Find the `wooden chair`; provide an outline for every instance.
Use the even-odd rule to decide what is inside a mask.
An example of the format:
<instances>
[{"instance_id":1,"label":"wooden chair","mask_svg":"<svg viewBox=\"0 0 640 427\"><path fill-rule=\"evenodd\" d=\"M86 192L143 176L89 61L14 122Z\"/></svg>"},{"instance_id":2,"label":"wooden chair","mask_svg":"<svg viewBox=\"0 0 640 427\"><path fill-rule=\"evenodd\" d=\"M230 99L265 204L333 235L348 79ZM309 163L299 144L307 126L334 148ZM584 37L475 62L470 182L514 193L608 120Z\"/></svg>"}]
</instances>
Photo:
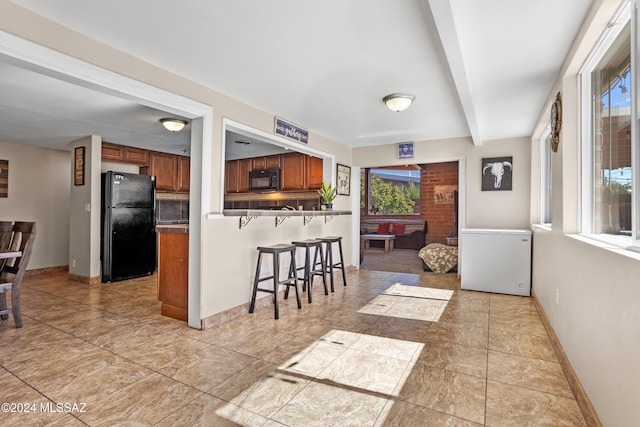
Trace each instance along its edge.
<instances>
[{"instance_id":1,"label":"wooden chair","mask_svg":"<svg viewBox=\"0 0 640 427\"><path fill-rule=\"evenodd\" d=\"M11 240L13 233L13 222L9 221L0 221L0 250L8 250L11 245ZM8 260L2 259L0 262L0 275L3 270L4 266Z\"/></svg>"},{"instance_id":2,"label":"wooden chair","mask_svg":"<svg viewBox=\"0 0 640 427\"><path fill-rule=\"evenodd\" d=\"M0 317L4 320L8 319L8 314L12 312L16 328L22 327L22 322L20 308L20 291L21 283L29 261L32 252L35 239L36 230L36 226L35 222L15 222L13 226L12 233L11 242L9 247L21 251L23 255L6 263L0 273ZM11 309L7 309L6 293L11 291L12 299Z\"/></svg>"},{"instance_id":3,"label":"wooden chair","mask_svg":"<svg viewBox=\"0 0 640 427\"><path fill-rule=\"evenodd\" d=\"M13 222L9 221L0 221L0 249L7 249L10 247L12 234L13 230Z\"/></svg>"}]
</instances>

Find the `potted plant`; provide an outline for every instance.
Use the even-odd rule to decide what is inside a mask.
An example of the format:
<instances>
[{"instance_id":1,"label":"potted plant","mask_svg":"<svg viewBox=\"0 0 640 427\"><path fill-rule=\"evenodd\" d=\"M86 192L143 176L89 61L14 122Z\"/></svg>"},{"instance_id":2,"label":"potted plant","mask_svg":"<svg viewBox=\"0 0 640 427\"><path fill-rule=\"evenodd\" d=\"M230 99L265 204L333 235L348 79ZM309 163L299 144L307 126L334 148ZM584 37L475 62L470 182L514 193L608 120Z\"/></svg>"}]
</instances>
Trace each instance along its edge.
<instances>
[{"instance_id":1,"label":"potted plant","mask_svg":"<svg viewBox=\"0 0 640 427\"><path fill-rule=\"evenodd\" d=\"M337 194L337 188L330 184L328 185L323 179L321 188L318 191L321 197L321 210L332 209L332 203L335 198Z\"/></svg>"}]
</instances>

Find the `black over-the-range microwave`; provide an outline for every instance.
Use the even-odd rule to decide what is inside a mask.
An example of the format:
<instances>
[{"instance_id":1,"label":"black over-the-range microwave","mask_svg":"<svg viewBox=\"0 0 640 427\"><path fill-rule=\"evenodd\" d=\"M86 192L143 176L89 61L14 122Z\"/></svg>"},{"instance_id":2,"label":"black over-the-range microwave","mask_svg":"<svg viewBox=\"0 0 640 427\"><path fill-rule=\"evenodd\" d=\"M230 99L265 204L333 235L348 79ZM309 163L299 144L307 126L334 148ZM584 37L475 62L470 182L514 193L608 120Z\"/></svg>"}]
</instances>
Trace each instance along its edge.
<instances>
[{"instance_id":1,"label":"black over-the-range microwave","mask_svg":"<svg viewBox=\"0 0 640 427\"><path fill-rule=\"evenodd\" d=\"M270 169L257 169L249 172L249 188L251 191L270 190L280 190L280 169L276 168Z\"/></svg>"}]
</instances>

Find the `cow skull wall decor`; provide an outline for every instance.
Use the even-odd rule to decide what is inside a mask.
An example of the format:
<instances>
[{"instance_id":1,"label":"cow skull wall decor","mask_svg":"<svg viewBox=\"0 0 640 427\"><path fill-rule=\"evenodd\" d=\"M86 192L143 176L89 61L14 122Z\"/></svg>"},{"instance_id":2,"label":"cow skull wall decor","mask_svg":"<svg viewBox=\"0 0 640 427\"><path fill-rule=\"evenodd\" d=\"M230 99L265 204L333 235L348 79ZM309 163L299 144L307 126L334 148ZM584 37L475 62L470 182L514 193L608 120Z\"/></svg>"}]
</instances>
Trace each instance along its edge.
<instances>
[{"instance_id":1,"label":"cow skull wall decor","mask_svg":"<svg viewBox=\"0 0 640 427\"><path fill-rule=\"evenodd\" d=\"M512 190L512 182L513 162L512 157L501 157L497 158L482 158L482 191L507 191Z\"/></svg>"}]
</instances>

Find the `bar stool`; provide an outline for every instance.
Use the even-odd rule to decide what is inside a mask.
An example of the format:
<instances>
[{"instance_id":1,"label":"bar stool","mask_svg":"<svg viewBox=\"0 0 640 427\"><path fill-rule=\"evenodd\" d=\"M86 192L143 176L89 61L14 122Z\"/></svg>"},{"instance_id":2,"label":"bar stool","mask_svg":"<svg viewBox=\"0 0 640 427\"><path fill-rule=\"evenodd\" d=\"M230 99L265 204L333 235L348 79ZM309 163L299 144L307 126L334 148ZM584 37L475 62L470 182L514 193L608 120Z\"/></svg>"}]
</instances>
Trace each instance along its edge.
<instances>
[{"instance_id":1,"label":"bar stool","mask_svg":"<svg viewBox=\"0 0 640 427\"><path fill-rule=\"evenodd\" d=\"M334 281L333 272L334 268L341 269L342 271L343 283L345 287L347 284L343 258L342 243L341 245L342 237L340 236L329 236L317 238L326 244L326 253L325 257L326 261L326 267L330 275L331 292L334 292ZM340 260L336 262L334 262L332 246L333 246L333 243L338 243Z\"/></svg>"},{"instance_id":2,"label":"bar stool","mask_svg":"<svg viewBox=\"0 0 640 427\"><path fill-rule=\"evenodd\" d=\"M303 278L297 277L303 280L303 292L308 289L308 303L312 303L312 288L313 278L316 276L321 276L323 281L325 295L328 295L328 291L325 272L326 268L325 260L323 254L322 241L314 239L309 239L301 241L294 241L291 243L297 247L295 248L305 248L305 265L296 269L299 270L304 270ZM311 249L314 248L313 265L311 262ZM318 253L320 258L319 262L320 266L318 268Z\"/></svg>"},{"instance_id":3,"label":"bar stool","mask_svg":"<svg viewBox=\"0 0 640 427\"><path fill-rule=\"evenodd\" d=\"M253 313L255 308L256 296L258 291L270 293L274 294L274 305L275 319L279 319L279 312L277 294L280 285L286 285L285 295L284 298L288 299L289 289L292 286L295 290L298 309L301 309L301 301L298 290L297 281L297 270L295 260L295 254L296 246L287 244L276 244L276 245L265 247L257 247L258 253L258 258L256 272L254 281L252 298L250 306L249 313ZM260 277L262 258L263 254L271 254L273 258L273 275L265 277ZM291 258L287 276L285 280L280 280L279 273L279 264L280 254L289 253ZM269 289L259 288L259 283L267 280L273 280L273 290Z\"/></svg>"}]
</instances>

